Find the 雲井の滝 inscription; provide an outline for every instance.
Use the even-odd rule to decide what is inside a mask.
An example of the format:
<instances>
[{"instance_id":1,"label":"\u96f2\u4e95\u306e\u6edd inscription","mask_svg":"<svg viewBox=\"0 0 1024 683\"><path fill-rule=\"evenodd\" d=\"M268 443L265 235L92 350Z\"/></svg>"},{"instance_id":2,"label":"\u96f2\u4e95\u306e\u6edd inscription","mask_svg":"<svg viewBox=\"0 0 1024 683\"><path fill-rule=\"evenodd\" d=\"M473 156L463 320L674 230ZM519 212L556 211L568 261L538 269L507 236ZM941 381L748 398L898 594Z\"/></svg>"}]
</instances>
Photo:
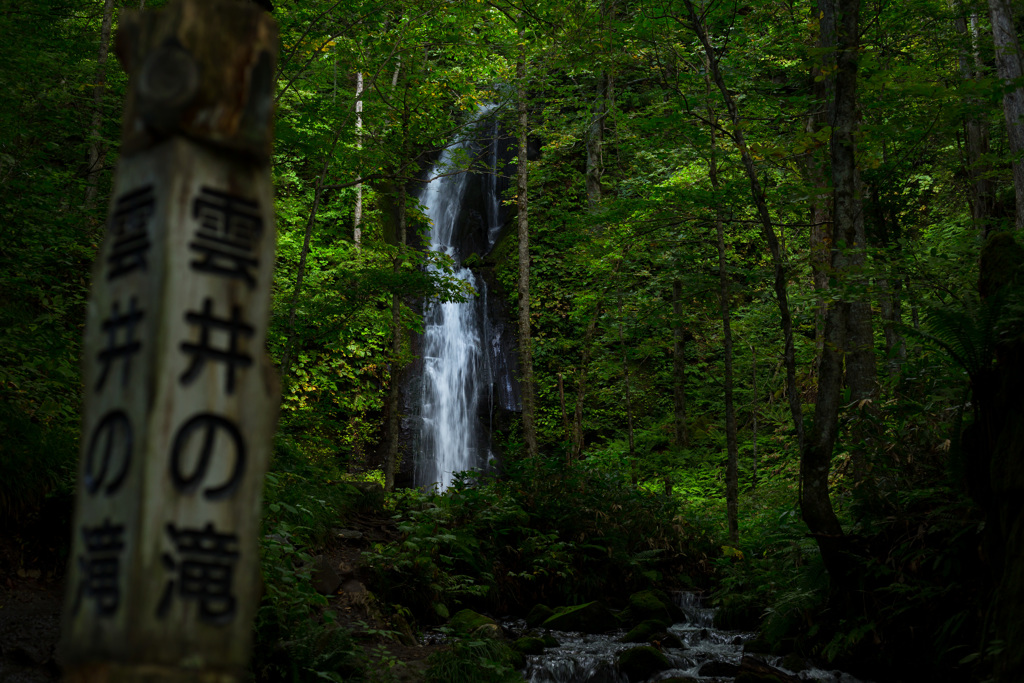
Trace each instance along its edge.
<instances>
[{"instance_id":1,"label":"\u96f2\u4e95\u306e\u6edd inscription","mask_svg":"<svg viewBox=\"0 0 1024 683\"><path fill-rule=\"evenodd\" d=\"M119 56L132 78L125 115L123 155L117 168L105 238L95 265L83 352L85 399L78 494L65 616L64 649L68 680L131 681L153 674L161 680L241 680L247 663L258 596L258 549L259 501L277 409L278 385L265 351L275 232L269 168L271 77L276 51L276 30L272 20L255 5L234 1L180 0L155 13L125 13L118 41Z\"/></svg>"}]
</instances>

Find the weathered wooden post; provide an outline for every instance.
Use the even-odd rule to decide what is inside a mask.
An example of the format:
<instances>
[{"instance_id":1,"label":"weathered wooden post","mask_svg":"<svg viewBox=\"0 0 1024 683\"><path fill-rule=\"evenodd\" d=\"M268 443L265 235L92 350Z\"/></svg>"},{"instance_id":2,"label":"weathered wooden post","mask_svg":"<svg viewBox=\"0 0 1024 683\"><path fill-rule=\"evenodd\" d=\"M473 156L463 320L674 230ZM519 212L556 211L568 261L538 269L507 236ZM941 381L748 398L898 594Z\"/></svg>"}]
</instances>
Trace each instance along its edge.
<instances>
[{"instance_id":1,"label":"weathered wooden post","mask_svg":"<svg viewBox=\"0 0 1024 683\"><path fill-rule=\"evenodd\" d=\"M275 240L272 190L269 173L272 101L278 35L273 20L255 5L234 0L176 0L159 12L123 13L117 40L118 55L131 77L124 118L122 156L117 171L105 240L94 270L84 346L84 409L79 484L65 613L63 648L67 681L237 681L245 674L259 590L258 533L261 489L277 412L279 386L264 349Z\"/></svg>"}]
</instances>

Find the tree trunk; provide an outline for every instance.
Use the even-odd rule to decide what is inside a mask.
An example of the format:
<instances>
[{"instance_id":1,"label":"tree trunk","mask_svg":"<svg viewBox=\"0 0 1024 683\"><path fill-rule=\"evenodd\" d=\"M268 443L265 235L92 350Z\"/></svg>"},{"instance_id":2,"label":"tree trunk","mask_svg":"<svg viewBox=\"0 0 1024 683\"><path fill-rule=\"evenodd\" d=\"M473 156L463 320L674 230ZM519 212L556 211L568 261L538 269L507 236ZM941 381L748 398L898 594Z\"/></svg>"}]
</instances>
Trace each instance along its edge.
<instances>
[{"instance_id":1,"label":"tree trunk","mask_svg":"<svg viewBox=\"0 0 1024 683\"><path fill-rule=\"evenodd\" d=\"M737 105L726 85L720 69L716 52L710 41L705 27L697 16L692 0L684 0L693 27L706 55L706 65L725 102L734 131L732 137L741 155L764 238L769 247L774 273L774 286L784 339L784 362L787 380L787 397L799 448L804 446L804 430L801 403L796 378L795 352L791 313L789 308L785 262L765 199L765 193L759 180L753 158L746 142Z\"/></svg>"},{"instance_id":2,"label":"tree trunk","mask_svg":"<svg viewBox=\"0 0 1024 683\"><path fill-rule=\"evenodd\" d=\"M535 458L538 453L538 448L535 421L535 396L530 321L530 293L529 284L530 266L528 220L528 132L526 78L526 54L524 30L520 28L518 32L520 47L516 68L517 88L518 136L517 199L519 273L518 284L519 312L519 348L521 379L522 418L523 434L528 457Z\"/></svg>"},{"instance_id":3,"label":"tree trunk","mask_svg":"<svg viewBox=\"0 0 1024 683\"><path fill-rule=\"evenodd\" d=\"M850 391L850 398L856 401L874 398L878 393L877 370L877 357L874 347L874 336L870 301L856 300L850 302L847 323L845 364L846 368L846 384ZM862 269L865 261L863 253L859 246L851 258L851 266L856 270ZM867 282L858 276L859 284L858 289L860 297L867 297ZM863 224L861 230L863 235Z\"/></svg>"},{"instance_id":4,"label":"tree trunk","mask_svg":"<svg viewBox=\"0 0 1024 683\"><path fill-rule=\"evenodd\" d=\"M758 480L758 406L757 371L757 362L756 347L751 344L752 364L752 405L751 409L752 427L752 488L757 486Z\"/></svg>"},{"instance_id":5,"label":"tree trunk","mask_svg":"<svg viewBox=\"0 0 1024 683\"><path fill-rule=\"evenodd\" d=\"M728 296L728 276L727 272L723 222L719 219L716 223L717 244L719 265L720 309L723 325L724 347L724 395L726 415L727 463L726 486L728 532L730 542L735 543L739 542L738 521L738 454L737 431L733 391L733 344L730 319L731 315Z\"/></svg>"},{"instance_id":6,"label":"tree trunk","mask_svg":"<svg viewBox=\"0 0 1024 683\"><path fill-rule=\"evenodd\" d=\"M295 285L292 293L288 319L288 337L280 367L283 397L287 395L291 360L295 339L295 319L297 308L297 302L302 290L306 265L310 249L311 237L321 198L325 179L339 135L336 133L329 152L325 157L324 164L314 192L314 199L306 227L296 275Z\"/></svg>"},{"instance_id":7,"label":"tree trunk","mask_svg":"<svg viewBox=\"0 0 1024 683\"><path fill-rule=\"evenodd\" d=\"M851 401L860 401L873 398L878 392L877 368L870 300L867 292L869 283L863 272L866 265L866 240L862 183L857 162L856 139L859 132L859 119L857 87L860 0L834 0L838 9L835 26L837 30L837 65L833 104L830 115L833 127L832 168L834 192L834 218L836 229L833 244L842 244L847 254L844 271L850 283L855 285L855 295L842 294L848 301L845 355L846 385L849 389Z\"/></svg>"},{"instance_id":8,"label":"tree trunk","mask_svg":"<svg viewBox=\"0 0 1024 683\"><path fill-rule=\"evenodd\" d=\"M1012 82L1017 85L1004 94L1003 105L1010 150L1012 159L1013 177L1016 200L1016 230L1024 230L1024 85L1019 84L1023 72L1021 48L1016 31L1010 0L989 0L988 3L996 54L996 68L998 77L1009 87Z\"/></svg>"},{"instance_id":9,"label":"tree trunk","mask_svg":"<svg viewBox=\"0 0 1024 683\"><path fill-rule=\"evenodd\" d=\"M593 338L596 332L598 320L602 309L601 303L599 301L589 323L583 339L583 349L578 377L572 429L572 460L578 460L582 456L584 444L582 425L582 417L586 388L586 381L591 355L591 347Z\"/></svg>"},{"instance_id":10,"label":"tree trunk","mask_svg":"<svg viewBox=\"0 0 1024 683\"><path fill-rule=\"evenodd\" d=\"M818 390L813 423L801 460L801 509L804 520L817 541L835 590L845 583L846 574L841 552L845 538L829 498L828 477L838 425L843 367L843 352L848 324L849 303L834 300L829 304L826 316L824 345L819 366ZM819 4L822 9L821 30L824 45L835 50L835 84L832 110L833 132L831 142L834 202L833 244L854 244L856 240L855 222L861 207L856 195L857 181L853 133L856 113L856 90L859 6L860 0L822 0ZM850 252L845 249L835 249L832 254L832 270L839 279L850 270Z\"/></svg>"},{"instance_id":11,"label":"tree trunk","mask_svg":"<svg viewBox=\"0 0 1024 683\"><path fill-rule=\"evenodd\" d=\"M816 295L815 325L816 366L823 348L826 311L825 294L829 286L831 215L831 197L826 174L827 164L825 159L820 157L815 149L806 155L805 170L809 183L817 190L811 198L810 215L812 226L810 230L809 251L813 285ZM828 123L825 111L829 97L829 86L832 80L826 77L821 65L814 63L810 72L813 93L812 108L805 129L808 134L816 134ZM814 1L812 8L814 18L819 19L821 12ZM816 46L820 51L823 47L820 31ZM827 154L827 147L822 145L822 149Z\"/></svg>"},{"instance_id":12,"label":"tree trunk","mask_svg":"<svg viewBox=\"0 0 1024 683\"><path fill-rule=\"evenodd\" d=\"M724 384L727 454L726 492L728 533L730 542L734 544L739 542L738 519L738 453L737 430L733 391L733 342L731 328L731 314L729 300L729 279L727 264L723 222L720 208L716 210L715 230L718 256L720 311L723 326ZM712 124L710 137L711 145L709 164L709 176L713 191L717 195L719 190L716 148L716 136L717 118L709 108L709 118ZM707 80L707 94L710 98L711 83Z\"/></svg>"},{"instance_id":13,"label":"tree trunk","mask_svg":"<svg viewBox=\"0 0 1024 683\"><path fill-rule=\"evenodd\" d=\"M573 453L572 440L573 442L572 432L569 421L566 408L563 373L559 372L557 376L559 380L557 384L561 417L564 437L566 444L566 463L571 466Z\"/></svg>"},{"instance_id":14,"label":"tree trunk","mask_svg":"<svg viewBox=\"0 0 1024 683\"><path fill-rule=\"evenodd\" d=\"M631 481L634 488L638 483L638 465L635 454L633 423L633 417L631 397L630 374L626 346L624 341L623 322L623 303L621 287L618 291L618 334L621 353L624 381L624 396L627 419L628 457L630 463Z\"/></svg>"},{"instance_id":15,"label":"tree trunk","mask_svg":"<svg viewBox=\"0 0 1024 683\"><path fill-rule=\"evenodd\" d=\"M363 105L362 96L364 85L362 72L356 72L355 110L356 120L356 142L357 150L362 150L362 138L363 126L362 117ZM363 185L360 181L355 188L356 194L354 212L354 220L353 239L356 249L361 249L363 202Z\"/></svg>"},{"instance_id":16,"label":"tree trunk","mask_svg":"<svg viewBox=\"0 0 1024 683\"><path fill-rule=\"evenodd\" d=\"M106 72L112 29L114 4L113 0L105 0L101 28L100 42L97 61L97 69L93 91L93 113L89 133L88 164L86 174L86 194L84 206L88 210L94 205L98 190L98 178L102 163L103 144L101 139L102 115L102 102L105 89Z\"/></svg>"},{"instance_id":17,"label":"tree trunk","mask_svg":"<svg viewBox=\"0 0 1024 683\"><path fill-rule=\"evenodd\" d=\"M597 77L596 97L592 113L591 122L587 132L586 183L586 189L589 209L594 212L598 207L601 201L602 152L603 128L606 111L607 75L601 72Z\"/></svg>"},{"instance_id":18,"label":"tree trunk","mask_svg":"<svg viewBox=\"0 0 1024 683\"><path fill-rule=\"evenodd\" d=\"M995 201L994 187L990 177L991 169L987 157L989 150L989 135L987 122L977 112L983 111L984 104L973 97L971 103L973 110L965 117L964 124L966 153L965 166L970 182L970 208L974 227L984 239L990 231ZM978 49L979 39L978 17L975 13L968 17L960 14L964 10L958 0L951 0L950 5L958 14L954 21L955 29L964 42L959 52L959 69L962 80L973 82L981 77L983 69Z\"/></svg>"},{"instance_id":19,"label":"tree trunk","mask_svg":"<svg viewBox=\"0 0 1024 683\"><path fill-rule=\"evenodd\" d=\"M401 296L395 292L392 297L392 330L391 367L387 405L388 424L387 429L388 438L384 470L385 482L385 491L393 491L399 453L399 438L400 424L399 407L401 362L403 341L403 332L401 324ZM398 254L394 262L393 271L397 275L401 270L404 259L404 250L406 238L406 190L404 182L400 182L398 201L398 223L397 230Z\"/></svg>"},{"instance_id":20,"label":"tree trunk","mask_svg":"<svg viewBox=\"0 0 1024 683\"><path fill-rule=\"evenodd\" d=\"M393 491L395 475L398 467L399 454L400 418L399 414L400 376L404 364L402 360L403 334L401 323L401 297L396 292L392 297L392 334L391 367L387 407L387 446L384 467L385 482L384 487L387 492ZM397 251L392 270L396 276L400 273L404 263L406 239L407 215L406 205L407 193L404 177L400 166L398 185L398 215L396 235ZM409 128L411 117L408 92L409 84L406 76L403 98L402 125L402 145L400 163L404 164L412 159L411 140ZM398 71L396 71L395 79L397 87Z\"/></svg>"},{"instance_id":21,"label":"tree trunk","mask_svg":"<svg viewBox=\"0 0 1024 683\"><path fill-rule=\"evenodd\" d=\"M683 322L682 297L682 283L678 278L673 281L672 300L673 316L673 388L674 410L674 435L676 447L687 448L689 444L686 417L685 366L685 330Z\"/></svg>"}]
</instances>

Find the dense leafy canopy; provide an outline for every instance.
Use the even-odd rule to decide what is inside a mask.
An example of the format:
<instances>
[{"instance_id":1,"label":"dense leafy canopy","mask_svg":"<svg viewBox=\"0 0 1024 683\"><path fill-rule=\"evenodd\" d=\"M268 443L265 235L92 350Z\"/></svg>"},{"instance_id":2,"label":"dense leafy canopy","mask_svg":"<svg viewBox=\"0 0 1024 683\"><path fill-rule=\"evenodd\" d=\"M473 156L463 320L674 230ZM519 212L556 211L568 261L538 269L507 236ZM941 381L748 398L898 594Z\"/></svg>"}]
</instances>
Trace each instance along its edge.
<instances>
[{"instance_id":1,"label":"dense leafy canopy","mask_svg":"<svg viewBox=\"0 0 1024 683\"><path fill-rule=\"evenodd\" d=\"M980 414L969 398L998 361L997 346L1020 333L1019 299L979 302L977 264L986 233L1014 227L1013 160L1001 103L1015 86L998 78L987 7L977 0L861 1L856 156L866 246L863 263L850 273L819 265L821 252L855 249L814 235L830 228L830 110L836 54L822 43L820 0L654 0L516 4L510 0L439 2L280 0L273 11L281 30L273 165L278 235L269 352L286 374L278 444L299 479L380 469L388 390L410 359L409 334L418 330L424 297L462 299L477 295L451 276L451 258L422 248L426 220L416 198L426 168L488 102L513 130L515 59L525 49L532 154L529 164L532 327L540 456L546 468L576 453L565 480L614 492L627 480L639 499L623 498L648 525L655 495L667 522L680 513L724 544L722 604L736 616L770 614L764 633L780 642L799 633L824 657L856 657L871 638L890 667L901 657L932 657L936 667L987 666L999 646L977 640L992 585L949 594L985 573L975 554L985 510L970 499L971 454L961 449L961 433ZM0 1L0 226L0 515L15 520L73 486L80 394L79 347L89 284L116 158L126 77L112 62L98 84L102 2L39 0L29 4ZM808 566L821 566L797 513L801 453L789 407L773 267L756 201L763 201L780 246L795 335L796 390L808 425L818 396L824 308L848 301L870 305L877 394L856 402L845 394L828 482L834 508L856 548L867 607L820 615L827 598ZM521 609L548 589L510 576L547 561L541 579L573 574L581 599L614 572L590 566L585 545L539 519L554 512L527 484L535 469L509 464L509 482L492 484L490 501L462 487L443 515L454 527L447 567L429 562L441 588L402 583L390 598L438 615L462 601L483 598L466 576L491 570L473 565L472 533L511 534L535 555L496 559L506 574L488 574L494 604ZM731 353L739 442L740 542L726 544L723 366ZM513 218L496 248L474 262L491 269L513 311L517 277ZM731 119L688 11L693 5L739 116ZM624 573L643 548L627 532L606 542ZM438 533L421 511L404 519L410 540ZM416 547L383 552L377 567L416 563ZM497 437L512 464L523 446L515 424ZM721 292L715 228L724 225L727 288ZM718 310L726 297L734 342L726 350ZM406 201L409 239L397 244L398 201ZM753 198L742 154L752 157L761 194ZM354 239L357 191L362 198L361 237ZM685 388L685 415L672 400L676 388ZM89 148L99 145L99 168L88 168ZM983 130L984 148L974 148L970 130ZM391 310L394 294L401 302L397 328ZM268 492L285 500L282 478ZM975 207L989 206L983 226Z\"/></svg>"}]
</instances>

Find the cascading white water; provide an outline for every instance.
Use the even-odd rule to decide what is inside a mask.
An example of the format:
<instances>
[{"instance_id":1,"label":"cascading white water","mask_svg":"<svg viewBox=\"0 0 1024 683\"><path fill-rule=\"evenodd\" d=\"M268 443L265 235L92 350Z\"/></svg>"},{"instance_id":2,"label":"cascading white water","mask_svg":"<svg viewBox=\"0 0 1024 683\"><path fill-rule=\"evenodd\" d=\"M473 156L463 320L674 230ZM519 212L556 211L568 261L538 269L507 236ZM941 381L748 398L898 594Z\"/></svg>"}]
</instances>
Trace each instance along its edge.
<instances>
[{"instance_id":1,"label":"cascading white water","mask_svg":"<svg viewBox=\"0 0 1024 683\"><path fill-rule=\"evenodd\" d=\"M455 473L477 467L486 461L481 452L477 413L481 382L488 382L477 301L462 302L427 301L424 314L423 359L420 448L416 470L416 485L428 487L436 483L442 491L452 483ZM431 250L446 252L456 260L455 276L479 289L475 276L470 269L461 266L462 255L457 252L455 231L468 181L468 173L445 174L450 168L454 150L465 149L466 144L460 142L451 150L446 150L431 171L432 180L426 186L420 199L431 222L429 237Z\"/></svg>"},{"instance_id":2,"label":"cascading white water","mask_svg":"<svg viewBox=\"0 0 1024 683\"><path fill-rule=\"evenodd\" d=\"M422 374L410 378L413 399L408 408L418 426L412 433L415 458L414 483L420 487L449 488L458 472L488 467L495 456L490 434L506 425L510 413L521 410L516 366L514 332L506 323L501 297L489 298L487 281L461 264L472 252L482 256L494 248L502 232L504 211L499 198L507 183L507 158L502 155L501 132L493 104L480 108L469 129L473 134L459 139L439 157L419 198L431 223L428 235L431 250L446 253L455 261L455 276L471 285L478 295L463 303L427 301L424 306L424 328L420 351ZM456 165L475 157L477 172L458 172Z\"/></svg>"}]
</instances>

